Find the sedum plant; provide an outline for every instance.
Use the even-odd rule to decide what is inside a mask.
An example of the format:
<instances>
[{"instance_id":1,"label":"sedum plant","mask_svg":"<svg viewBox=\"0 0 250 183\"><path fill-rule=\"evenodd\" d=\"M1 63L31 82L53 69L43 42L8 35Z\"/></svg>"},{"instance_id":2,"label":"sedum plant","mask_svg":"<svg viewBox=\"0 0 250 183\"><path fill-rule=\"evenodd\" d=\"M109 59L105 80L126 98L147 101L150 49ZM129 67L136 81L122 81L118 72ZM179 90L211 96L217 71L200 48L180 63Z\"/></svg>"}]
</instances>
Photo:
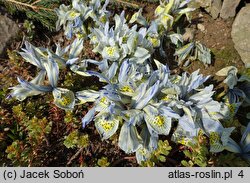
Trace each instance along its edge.
<instances>
[{"instance_id":1,"label":"sedum plant","mask_svg":"<svg viewBox=\"0 0 250 183\"><path fill-rule=\"evenodd\" d=\"M199 135L192 140L194 141L190 141L184 145L190 149L183 150L185 151L183 152L187 158L191 159L189 161L183 160L181 162L182 165L186 167L192 167L196 165L200 166L201 167L206 167L207 165L208 160L207 157L209 153L208 149L206 145L206 140L201 132Z\"/></svg>"},{"instance_id":2,"label":"sedum plant","mask_svg":"<svg viewBox=\"0 0 250 183\"><path fill-rule=\"evenodd\" d=\"M39 118L35 116L31 118L27 115L27 111L23 108L21 104L17 105L12 108L14 116L13 121L14 126L15 124L15 129L10 129L8 133L8 137L11 138L12 142L6 149L5 151L7 154L7 158L11 160L12 166L40 166L43 162L41 158L38 154L39 154L40 148L44 143L48 143L47 137L51 131L52 126L52 122L45 117Z\"/></svg>"},{"instance_id":3,"label":"sedum plant","mask_svg":"<svg viewBox=\"0 0 250 183\"><path fill-rule=\"evenodd\" d=\"M167 160L166 156L167 157L172 149L172 147L170 146L168 141L166 139L165 141L159 140L158 143L158 148L154 151L152 153L147 159L143 158L137 157L137 160L141 160L138 163L142 166L147 167L151 167L161 163L165 163ZM141 156L141 154L144 152L140 153L135 154Z\"/></svg>"},{"instance_id":4,"label":"sedum plant","mask_svg":"<svg viewBox=\"0 0 250 183\"><path fill-rule=\"evenodd\" d=\"M183 14L190 20L189 14L195 9L187 7L189 1L183 0L170 0L162 1L155 11L156 18L149 22L143 17L141 9L133 15L131 19L127 20L124 12L114 16L114 22L109 21L110 13L107 9L108 0L102 5L101 0L92 0L88 3L80 0L73 0L70 6L61 5L56 11L58 16L57 27L63 26L64 32L68 39L75 37L73 42L69 46L62 48L58 44L55 52L49 49L36 47L27 42L25 43L26 47L20 54L25 60L38 68L39 72L33 80L29 81L18 78L19 85L12 87L12 91L9 96L22 101L31 96L47 93L52 93L55 106L65 110L73 110L75 106L87 103L94 103L82 120L83 129L92 121L103 140L107 140L117 133L119 133L118 146L127 153L135 153L138 163L144 162L150 159L152 153L156 152L160 135L169 136L173 130L171 140L177 143L184 142L188 144L197 137L199 132L210 138L210 151L216 153L225 150L232 150L233 141L230 136L235 127L227 128L223 127L221 121L229 116L229 106L224 102L220 102L213 99L214 92L213 85L205 85L210 76L204 77L198 70L190 74L185 72L180 75L170 73L169 67L154 59L152 55L157 49L163 54L163 42L167 41L176 46L175 54L179 63L190 59L189 55L207 64L211 63L210 51L198 42L185 44L181 34L173 33L173 26ZM60 87L59 78L62 70L75 73L85 77L96 76L104 86L98 90L90 90L74 91ZM100 56L100 60L81 59L85 40L89 40L93 47L93 51ZM77 143L76 134L72 133L63 141L69 147L75 147ZM95 65L96 69L89 69L91 65ZM72 144L69 139L74 139Z\"/></svg>"}]
</instances>

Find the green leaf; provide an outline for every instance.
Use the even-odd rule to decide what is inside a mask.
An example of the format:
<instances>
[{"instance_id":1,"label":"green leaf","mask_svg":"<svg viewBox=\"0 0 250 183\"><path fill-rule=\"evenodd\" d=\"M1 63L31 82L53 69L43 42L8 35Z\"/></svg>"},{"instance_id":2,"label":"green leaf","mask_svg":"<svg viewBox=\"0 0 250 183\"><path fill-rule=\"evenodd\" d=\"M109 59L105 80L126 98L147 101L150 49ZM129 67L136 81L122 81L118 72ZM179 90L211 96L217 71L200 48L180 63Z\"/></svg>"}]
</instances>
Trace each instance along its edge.
<instances>
[{"instance_id":1,"label":"green leaf","mask_svg":"<svg viewBox=\"0 0 250 183\"><path fill-rule=\"evenodd\" d=\"M102 157L100 160L99 158L97 162L98 166L103 167L108 167L110 164L108 161L107 157Z\"/></svg>"},{"instance_id":2,"label":"green leaf","mask_svg":"<svg viewBox=\"0 0 250 183\"><path fill-rule=\"evenodd\" d=\"M166 157L162 155L161 155L157 157L159 161L164 162L166 162Z\"/></svg>"},{"instance_id":3,"label":"green leaf","mask_svg":"<svg viewBox=\"0 0 250 183\"><path fill-rule=\"evenodd\" d=\"M181 163L182 165L186 167L190 167L190 165L186 160L182 160Z\"/></svg>"},{"instance_id":4,"label":"green leaf","mask_svg":"<svg viewBox=\"0 0 250 183\"><path fill-rule=\"evenodd\" d=\"M184 156L187 156L189 158L193 157L192 156L192 153L188 150L186 150L182 152L186 155Z\"/></svg>"}]
</instances>

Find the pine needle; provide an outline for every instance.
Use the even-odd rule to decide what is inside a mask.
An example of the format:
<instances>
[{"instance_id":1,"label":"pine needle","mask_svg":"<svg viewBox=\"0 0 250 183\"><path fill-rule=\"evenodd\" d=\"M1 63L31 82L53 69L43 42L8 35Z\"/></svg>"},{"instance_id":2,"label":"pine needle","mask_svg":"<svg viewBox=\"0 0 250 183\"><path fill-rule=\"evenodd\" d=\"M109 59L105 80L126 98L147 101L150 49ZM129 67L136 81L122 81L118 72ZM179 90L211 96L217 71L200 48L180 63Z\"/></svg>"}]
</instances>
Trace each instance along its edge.
<instances>
[{"instance_id":1,"label":"pine needle","mask_svg":"<svg viewBox=\"0 0 250 183\"><path fill-rule=\"evenodd\" d=\"M22 12L25 13L28 18L39 22L50 30L54 30L55 28L55 23L57 19L57 17L54 11L54 8L58 7L62 1L62 0L13 0L0 0L11 14Z\"/></svg>"},{"instance_id":2,"label":"pine needle","mask_svg":"<svg viewBox=\"0 0 250 183\"><path fill-rule=\"evenodd\" d=\"M16 4L16 6L22 6L30 8L34 10L35 11L43 10L50 11L55 11L52 9L46 8L32 5L32 4L25 3L14 0L5 0L8 4L8 2L11 3ZM41 0L37 1L35 2L37 3L41 1Z\"/></svg>"},{"instance_id":3,"label":"pine needle","mask_svg":"<svg viewBox=\"0 0 250 183\"><path fill-rule=\"evenodd\" d=\"M139 9L140 7L138 4L130 2L123 0L111 0L111 3L115 3L120 4L124 6L129 7L135 9Z\"/></svg>"}]
</instances>

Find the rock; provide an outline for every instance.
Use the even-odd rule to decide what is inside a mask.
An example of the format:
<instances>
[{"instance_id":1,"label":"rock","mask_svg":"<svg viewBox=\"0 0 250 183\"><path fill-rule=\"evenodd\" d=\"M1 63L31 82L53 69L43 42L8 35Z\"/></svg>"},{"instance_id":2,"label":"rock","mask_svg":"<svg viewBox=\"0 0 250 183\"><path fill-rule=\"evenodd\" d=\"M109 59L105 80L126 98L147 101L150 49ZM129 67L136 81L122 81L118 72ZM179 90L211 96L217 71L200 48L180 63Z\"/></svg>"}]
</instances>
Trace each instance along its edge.
<instances>
[{"instance_id":1,"label":"rock","mask_svg":"<svg viewBox=\"0 0 250 183\"><path fill-rule=\"evenodd\" d=\"M16 23L7 17L5 16L0 15L0 56L3 55L5 47L6 47L9 41L17 35L19 29Z\"/></svg>"},{"instance_id":2,"label":"rock","mask_svg":"<svg viewBox=\"0 0 250 183\"><path fill-rule=\"evenodd\" d=\"M196 3L198 7L197 8L201 7L205 9L208 13L210 13L212 1L214 0L195 0L194 2Z\"/></svg>"},{"instance_id":3,"label":"rock","mask_svg":"<svg viewBox=\"0 0 250 183\"><path fill-rule=\"evenodd\" d=\"M231 35L233 40L235 49L236 49L241 57L242 60L245 64L246 68L250 68L250 4L247 6L242 8L235 19L234 23L233 23Z\"/></svg>"},{"instance_id":4,"label":"rock","mask_svg":"<svg viewBox=\"0 0 250 183\"><path fill-rule=\"evenodd\" d=\"M201 24L198 24L197 27L201 32L205 32L205 26Z\"/></svg>"},{"instance_id":5,"label":"rock","mask_svg":"<svg viewBox=\"0 0 250 183\"><path fill-rule=\"evenodd\" d=\"M222 0L213 0L212 4L211 5L210 13L213 18L214 19L218 18L220 12L222 7Z\"/></svg>"},{"instance_id":6,"label":"rock","mask_svg":"<svg viewBox=\"0 0 250 183\"><path fill-rule=\"evenodd\" d=\"M206 8L211 6L212 2L212 0L195 0L196 3L201 7Z\"/></svg>"},{"instance_id":7,"label":"rock","mask_svg":"<svg viewBox=\"0 0 250 183\"><path fill-rule=\"evenodd\" d=\"M191 28L185 28L185 33L183 35L183 40L186 41L192 41L194 38L195 33L195 29Z\"/></svg>"},{"instance_id":8,"label":"rock","mask_svg":"<svg viewBox=\"0 0 250 183\"><path fill-rule=\"evenodd\" d=\"M238 6L241 0L224 0L223 3L222 8L220 12L220 17L224 19L231 18L229 17L234 17L236 14L236 9Z\"/></svg>"},{"instance_id":9,"label":"rock","mask_svg":"<svg viewBox=\"0 0 250 183\"><path fill-rule=\"evenodd\" d=\"M204 8L207 12L211 14L211 15L215 20L219 15L220 11L222 7L222 0L195 0L195 1L199 6L200 7Z\"/></svg>"},{"instance_id":10,"label":"rock","mask_svg":"<svg viewBox=\"0 0 250 183\"><path fill-rule=\"evenodd\" d=\"M198 16L199 18L203 18L205 16L201 13L199 13Z\"/></svg>"}]
</instances>

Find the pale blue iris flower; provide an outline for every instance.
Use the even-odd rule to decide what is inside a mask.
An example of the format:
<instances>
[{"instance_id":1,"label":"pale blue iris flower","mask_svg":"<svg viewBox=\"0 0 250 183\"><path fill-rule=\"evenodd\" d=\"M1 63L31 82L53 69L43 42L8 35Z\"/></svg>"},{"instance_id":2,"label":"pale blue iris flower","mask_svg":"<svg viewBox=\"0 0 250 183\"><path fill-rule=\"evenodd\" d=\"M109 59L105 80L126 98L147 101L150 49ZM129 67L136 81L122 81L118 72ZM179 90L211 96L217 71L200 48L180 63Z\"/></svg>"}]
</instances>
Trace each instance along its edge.
<instances>
[{"instance_id":1,"label":"pale blue iris flower","mask_svg":"<svg viewBox=\"0 0 250 183\"><path fill-rule=\"evenodd\" d=\"M41 70L38 74L32 81L28 82L18 78L18 82L21 84L16 86L9 88L13 90L7 98L11 98L13 97L21 101L25 100L27 97L41 94L45 92L50 92L52 89L52 87L43 85L45 78L46 72L42 71Z\"/></svg>"},{"instance_id":2,"label":"pale blue iris flower","mask_svg":"<svg viewBox=\"0 0 250 183\"><path fill-rule=\"evenodd\" d=\"M46 70L44 64L44 62L47 56L47 50L43 48L38 48L27 42L25 42L26 49L21 49L25 52L20 52L20 54L24 59L26 61L32 64L40 69L39 73L38 74L33 80L29 82L24 80L20 78L18 78L18 83L19 81L20 85L13 87L11 87L12 91L8 98L14 97L21 101L25 99L30 96L37 95L42 93L51 91L53 87L48 86L44 86L44 83L46 74Z\"/></svg>"},{"instance_id":3,"label":"pale blue iris flower","mask_svg":"<svg viewBox=\"0 0 250 183\"><path fill-rule=\"evenodd\" d=\"M125 58L129 58L131 62L132 61L138 63L142 63L151 56L150 55L153 51L153 46L147 38L148 33L146 28L142 28L137 31L137 24L130 28L127 24L124 13L123 11L120 15L115 15L114 20L115 18L115 26L110 28L109 22L99 26L98 28L94 28L90 36L91 43L93 43L94 47L93 51L101 54L104 59L115 62L122 62Z\"/></svg>"},{"instance_id":4,"label":"pale blue iris flower","mask_svg":"<svg viewBox=\"0 0 250 183\"><path fill-rule=\"evenodd\" d=\"M93 108L89 110L82 120L83 127L90 123L88 122L94 121L99 133L103 139L107 139L113 135L117 129L117 125L122 122L123 123L119 137L119 146L127 153L138 152L138 159L143 147L145 151L150 152L157 147L157 143L158 135L162 134L164 135L168 135L172 125L172 121L180 118L179 114L177 113L169 107L159 103L154 103L158 100L157 97L161 89L168 86L169 78L170 73L168 67L155 60L158 70L151 73L147 73L147 69L127 60L122 63L119 73L117 83L113 83L105 76L97 72L89 71L87 72L91 75L99 77L99 80L108 83L103 90L97 91L89 90L78 92L77 91L76 96L79 100L79 104L87 102L94 102ZM143 133L143 135L138 134L137 127L143 125L148 134ZM144 141L149 141L143 138L150 138L150 145L146 146Z\"/></svg>"},{"instance_id":5,"label":"pale blue iris flower","mask_svg":"<svg viewBox=\"0 0 250 183\"><path fill-rule=\"evenodd\" d=\"M159 20L165 19L166 16L170 14L171 14L176 17L177 20L183 15L185 14L188 20L190 21L190 13L194 11L195 9L196 8L191 8L187 7L189 1L183 0L170 0L168 1L161 1L159 6L156 8L155 13L155 14Z\"/></svg>"},{"instance_id":6,"label":"pale blue iris flower","mask_svg":"<svg viewBox=\"0 0 250 183\"><path fill-rule=\"evenodd\" d=\"M152 152L157 149L158 143L158 135L151 135L146 125L144 125L140 134L141 137L143 141L141 146L136 151L136 158L138 163L141 164L142 161L148 161L146 160L150 159L151 155Z\"/></svg>"},{"instance_id":7,"label":"pale blue iris flower","mask_svg":"<svg viewBox=\"0 0 250 183\"><path fill-rule=\"evenodd\" d=\"M45 62L51 57L57 62L58 66L62 69L66 67L66 66L70 66L74 64L78 61L79 58L78 58L81 53L83 49L83 39L76 38L71 45L68 46L64 48L61 48L59 44L57 46L56 51L55 53L48 49L36 47L26 41L25 44L25 49L21 49L24 51L18 53L23 57L25 61L30 63L42 70L45 70L44 65Z\"/></svg>"},{"instance_id":8,"label":"pale blue iris flower","mask_svg":"<svg viewBox=\"0 0 250 183\"><path fill-rule=\"evenodd\" d=\"M106 0L104 5L102 7L101 5L101 1L99 0L91 0L88 4L86 1L78 0L73 0L71 5L68 6L62 5L57 9L55 10L58 17L58 19L56 23L56 27L58 31L62 25L65 32L64 32L67 38L70 39L75 35L80 36L86 36L86 29L84 24L88 18L92 19L94 23L98 25L102 23L105 23L109 16L109 12L106 9L107 6L110 0Z\"/></svg>"},{"instance_id":9,"label":"pale blue iris flower","mask_svg":"<svg viewBox=\"0 0 250 183\"><path fill-rule=\"evenodd\" d=\"M228 128L224 128L220 122L219 121L212 118L211 117L208 112L203 111L201 115L202 115L202 119L203 129L205 134L210 137L210 151L215 153L220 152L227 148L228 145L230 140L230 136L232 132L235 128L234 127Z\"/></svg>"},{"instance_id":10,"label":"pale blue iris flower","mask_svg":"<svg viewBox=\"0 0 250 183\"><path fill-rule=\"evenodd\" d=\"M117 94L115 91L111 91L111 86L106 86L106 90L104 87L104 89L100 91L88 90L77 92L76 95L79 101L79 104L87 102L94 102L94 104L93 108L89 110L87 114L82 118L82 125L83 129L87 125L92 121L94 121L98 132L99 132L103 139L107 139L109 138L117 131L119 124L122 120L121 115L121 111L125 109L122 108L124 107L119 104L120 100L119 96Z\"/></svg>"},{"instance_id":11,"label":"pale blue iris flower","mask_svg":"<svg viewBox=\"0 0 250 183\"><path fill-rule=\"evenodd\" d=\"M178 114L169 107L167 107L163 105L157 106L158 107L151 105L147 105L143 110L145 111L144 118L146 122L148 129L151 135L154 136L155 134L164 135L168 135L171 129L172 125L172 118L176 119L180 119L180 118L179 114Z\"/></svg>"},{"instance_id":12,"label":"pale blue iris flower","mask_svg":"<svg viewBox=\"0 0 250 183\"><path fill-rule=\"evenodd\" d=\"M24 59L26 61L39 68L43 70L44 68L43 64L43 60L46 59L47 55L47 50L44 48L40 48L36 47L29 43L30 42L25 41L25 50L23 47L23 52L19 52L19 53Z\"/></svg>"},{"instance_id":13,"label":"pale blue iris flower","mask_svg":"<svg viewBox=\"0 0 250 183\"><path fill-rule=\"evenodd\" d=\"M226 148L228 151L240 154L242 157L246 159L250 162L250 123L248 123L247 127L246 127L244 132L243 133L239 144L234 141L234 140L230 138L230 140L227 147Z\"/></svg>"},{"instance_id":14,"label":"pale blue iris flower","mask_svg":"<svg viewBox=\"0 0 250 183\"><path fill-rule=\"evenodd\" d=\"M216 149L216 147L211 148L211 151L218 151L222 149L226 146L229 137L233 129L224 129L218 120L225 118L228 110L223 104L216 101L214 101L212 97L214 93L213 89L213 85L208 86L204 88L203 83L209 78L201 76L197 71L188 76L183 73L182 77L172 80L174 82L173 87L176 93L171 92L170 98L167 95L164 100L168 103L168 105L173 107L177 107L180 115L179 124L178 130L175 133L174 137L175 141L183 141L177 138L184 138L191 139L196 136L200 130L209 137L212 132L218 136L218 142L221 137L224 144L221 144L220 149ZM182 136L177 134L181 132ZM167 100L171 99L171 103ZM209 130L214 129L211 131Z\"/></svg>"},{"instance_id":15,"label":"pale blue iris flower","mask_svg":"<svg viewBox=\"0 0 250 183\"><path fill-rule=\"evenodd\" d=\"M142 16L142 9L143 8L139 9L139 11L134 14L131 18L129 22L129 23L133 23L136 22L146 27L148 26L148 23L146 19L144 19L146 18Z\"/></svg>"},{"instance_id":16,"label":"pale blue iris flower","mask_svg":"<svg viewBox=\"0 0 250 183\"><path fill-rule=\"evenodd\" d=\"M27 98L25 97L41 94L47 92L52 92L54 97L54 103L59 107L66 110L73 110L75 101L74 93L70 90L57 87L58 80L59 74L59 63L63 63L62 60L58 60L58 64L54 58L56 54L51 53L49 50L37 48L26 42L26 49L22 49L25 51L20 53L23 58L27 61L41 69L37 77L35 77L32 81L28 82L18 78L19 86L11 87L12 91L9 97L14 97L21 101ZM70 50L71 56L75 56L79 54L79 45L75 46L72 46ZM45 78L46 74L50 85L44 85Z\"/></svg>"},{"instance_id":17,"label":"pale blue iris flower","mask_svg":"<svg viewBox=\"0 0 250 183\"><path fill-rule=\"evenodd\" d=\"M149 28L147 30L146 36L148 41L150 42L154 49L155 48L159 47L163 44L161 44L161 39L162 39L159 33L158 32L158 24L154 21L153 20L150 24Z\"/></svg>"},{"instance_id":18,"label":"pale blue iris flower","mask_svg":"<svg viewBox=\"0 0 250 183\"><path fill-rule=\"evenodd\" d=\"M203 77L203 75L201 74L199 74L199 70L196 71L194 71L188 78L187 73L183 73L182 77L178 79L178 78L173 82L177 82L176 85L176 89L177 87L180 92L180 97L182 98L186 97L188 93L192 91L197 89L198 87L202 86L202 85L209 77L210 76Z\"/></svg>"},{"instance_id":19,"label":"pale blue iris flower","mask_svg":"<svg viewBox=\"0 0 250 183\"><path fill-rule=\"evenodd\" d=\"M122 64L119 71L118 80L117 86L120 92L124 95L132 97L135 95L135 92L141 81L147 79L151 73L151 66L148 64L147 64L140 66L139 64L139 66L133 63L129 62L129 60L125 60Z\"/></svg>"},{"instance_id":20,"label":"pale blue iris flower","mask_svg":"<svg viewBox=\"0 0 250 183\"><path fill-rule=\"evenodd\" d=\"M111 136L115 134L119 126L119 124L121 121L121 117L114 117L114 116L107 113L106 114L98 115L96 116L95 121L95 126L98 132L102 137L102 139L106 140L107 139L111 137Z\"/></svg>"},{"instance_id":21,"label":"pale blue iris flower","mask_svg":"<svg viewBox=\"0 0 250 183\"><path fill-rule=\"evenodd\" d=\"M142 139L139 134L137 130L136 126L132 125L133 124L124 123L121 129L119 137L118 144L121 149L127 153L131 153L136 152L141 146L142 148Z\"/></svg>"},{"instance_id":22,"label":"pale blue iris flower","mask_svg":"<svg viewBox=\"0 0 250 183\"><path fill-rule=\"evenodd\" d=\"M49 58L47 62L44 63L44 66L46 70L48 79L50 84L52 88L52 92L54 97L54 104L60 108L67 110L73 110L75 103L75 97L73 92L67 89L57 87L59 76L59 67L57 63L52 59L54 58Z\"/></svg>"},{"instance_id":23,"label":"pale blue iris flower","mask_svg":"<svg viewBox=\"0 0 250 183\"><path fill-rule=\"evenodd\" d=\"M250 104L250 81L249 76L244 74L239 78L237 77L238 70L236 67L232 66L228 66L220 70L215 74L217 75L226 77L224 81L223 81L228 87L227 95L225 97L225 102L231 110L231 116L235 115L241 105L245 106L249 106Z\"/></svg>"},{"instance_id":24,"label":"pale blue iris flower","mask_svg":"<svg viewBox=\"0 0 250 183\"><path fill-rule=\"evenodd\" d=\"M82 126L84 127L88 124L93 120L96 113L99 113L99 116L101 116L101 114L106 114L104 115L111 113L112 115L113 108L112 104L120 102L119 101L120 99L118 94L114 91L104 89L99 91L89 90L80 91L76 93L76 96L79 102L78 103L78 104L82 104L88 102L94 102L94 107L90 110L88 112L84 117L82 120ZM118 108L118 103L117 105Z\"/></svg>"},{"instance_id":25,"label":"pale blue iris flower","mask_svg":"<svg viewBox=\"0 0 250 183\"><path fill-rule=\"evenodd\" d=\"M81 61L85 63L75 64L72 68L73 71L82 75L87 76L86 72L86 68L89 62L90 63L97 65L103 75L107 77L110 81L115 82L118 80L115 77L117 77L118 68L121 66L124 61L129 60L129 62L133 62L136 64L147 65L147 59L150 59L150 54L154 52L154 47L158 47L160 43L159 40L159 36L157 32L157 24L152 23L149 28L141 28L137 31L137 25L130 28L129 27L126 22L125 15L123 11L120 15L115 15L114 19L115 21L115 26L111 28L108 21L104 24L102 24L95 28L91 30L93 32L89 35L90 41L94 47L93 51L100 54L104 60L100 61L89 60Z\"/></svg>"},{"instance_id":26,"label":"pale blue iris flower","mask_svg":"<svg viewBox=\"0 0 250 183\"><path fill-rule=\"evenodd\" d=\"M32 88L33 91L29 91L28 96L32 95L30 94L36 95L39 93L48 92L52 92L54 97L54 103L59 107L66 110L73 110L75 101L74 93L67 89L57 87L59 74L59 68L64 69L66 66L73 67L76 62L78 61L78 57L81 53L83 48L83 39L76 38L73 43L69 46L63 49L58 45L55 53L54 53L47 49L43 49L35 47L32 45L26 42L26 49L22 49L25 51L20 53L23 58L27 61L31 63L41 69L40 73L37 78L44 78L42 79L35 79L31 83L42 85L44 81L46 74L49 81L49 86L41 86L37 90L36 88ZM13 87L13 92L11 93L18 98L16 90L20 91L20 85L18 88ZM21 85L24 89L26 87ZM20 98L25 99L24 96ZM25 91L22 88L21 91ZM45 87L45 90L42 89Z\"/></svg>"},{"instance_id":27,"label":"pale blue iris flower","mask_svg":"<svg viewBox=\"0 0 250 183\"><path fill-rule=\"evenodd\" d=\"M70 7L63 4L61 5L60 5L59 9L55 9L56 13L58 17L58 19L56 23L56 30L59 30L62 25L66 24L67 20L66 14L67 16L66 12L69 11Z\"/></svg>"},{"instance_id":28,"label":"pale blue iris flower","mask_svg":"<svg viewBox=\"0 0 250 183\"><path fill-rule=\"evenodd\" d=\"M64 48L60 48L62 47L58 44L57 45L56 51L55 53L51 52L49 52L49 56L50 56L57 62L59 67L62 68L74 66L79 60L79 57L82 52L83 48L83 39L79 38L76 38L72 43L72 44Z\"/></svg>"}]
</instances>

